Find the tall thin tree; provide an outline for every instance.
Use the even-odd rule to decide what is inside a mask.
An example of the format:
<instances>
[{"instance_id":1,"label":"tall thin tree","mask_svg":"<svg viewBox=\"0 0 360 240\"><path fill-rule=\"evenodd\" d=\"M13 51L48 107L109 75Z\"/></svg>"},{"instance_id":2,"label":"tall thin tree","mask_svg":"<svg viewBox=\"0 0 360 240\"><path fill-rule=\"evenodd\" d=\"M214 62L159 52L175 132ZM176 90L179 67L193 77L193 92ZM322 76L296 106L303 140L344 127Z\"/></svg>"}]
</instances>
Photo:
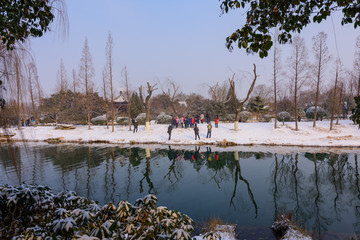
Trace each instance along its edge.
<instances>
[{"instance_id":1,"label":"tall thin tree","mask_svg":"<svg viewBox=\"0 0 360 240\"><path fill-rule=\"evenodd\" d=\"M113 80L113 71L112 67L113 61L113 53L112 55L113 49L113 41L111 32L109 32L105 51L106 53L106 65L108 78L109 82L110 90L110 98L111 104L110 106L111 110L112 128L112 132L114 132L115 113L114 104L114 99Z\"/></svg>"},{"instance_id":2,"label":"tall thin tree","mask_svg":"<svg viewBox=\"0 0 360 240\"><path fill-rule=\"evenodd\" d=\"M92 58L91 56L87 38L85 38L84 45L82 52L82 56L80 60L79 73L79 77L83 82L85 86L85 100L87 116L88 124L88 129L91 129L91 113L90 96L93 89L93 84L92 79L94 75L94 69L92 63Z\"/></svg>"},{"instance_id":3,"label":"tall thin tree","mask_svg":"<svg viewBox=\"0 0 360 240\"><path fill-rule=\"evenodd\" d=\"M307 71L308 67L307 60L307 53L304 40L301 36L295 36L292 43L292 50L291 55L288 60L289 72L289 76L291 83L293 87L292 91L293 91L295 118L295 130L298 130L298 94L302 86L306 83L307 77Z\"/></svg>"},{"instance_id":4,"label":"tall thin tree","mask_svg":"<svg viewBox=\"0 0 360 240\"><path fill-rule=\"evenodd\" d=\"M130 89L128 76L127 67L125 66L123 70L123 79L125 86L125 96L127 103L127 111L128 121L129 131L131 131L131 107L130 100L132 95Z\"/></svg>"},{"instance_id":5,"label":"tall thin tree","mask_svg":"<svg viewBox=\"0 0 360 240\"><path fill-rule=\"evenodd\" d=\"M277 84L279 71L281 70L280 59L280 54L278 46L278 31L275 31L274 42L274 46L273 65L273 78L274 96L274 111L275 109L274 116L275 114L274 119L275 119L274 124L274 128L277 128L277 111L278 113L277 106Z\"/></svg>"},{"instance_id":6,"label":"tall thin tree","mask_svg":"<svg viewBox=\"0 0 360 240\"><path fill-rule=\"evenodd\" d=\"M334 115L336 107L336 100L338 84L339 79L342 72L342 63L340 59L337 59L335 63L336 64L335 75L334 88L333 93L332 104L331 113L330 126L330 130L334 129L333 128L333 125Z\"/></svg>"},{"instance_id":7,"label":"tall thin tree","mask_svg":"<svg viewBox=\"0 0 360 240\"><path fill-rule=\"evenodd\" d=\"M109 128L108 117L108 106L107 89L107 84L106 84L107 82L106 69L103 69L102 73L103 87L104 102L105 112L106 124L107 128Z\"/></svg>"},{"instance_id":8,"label":"tall thin tree","mask_svg":"<svg viewBox=\"0 0 360 240\"><path fill-rule=\"evenodd\" d=\"M315 63L314 70L316 77L316 92L315 101L314 118L313 127L316 127L317 115L317 109L319 101L320 91L320 83L322 80L324 73L326 64L330 61L331 57L331 56L328 49L326 41L327 39L327 34L323 32L319 32L317 35L312 38L313 42L313 46L312 48L314 55L315 59Z\"/></svg>"}]
</instances>

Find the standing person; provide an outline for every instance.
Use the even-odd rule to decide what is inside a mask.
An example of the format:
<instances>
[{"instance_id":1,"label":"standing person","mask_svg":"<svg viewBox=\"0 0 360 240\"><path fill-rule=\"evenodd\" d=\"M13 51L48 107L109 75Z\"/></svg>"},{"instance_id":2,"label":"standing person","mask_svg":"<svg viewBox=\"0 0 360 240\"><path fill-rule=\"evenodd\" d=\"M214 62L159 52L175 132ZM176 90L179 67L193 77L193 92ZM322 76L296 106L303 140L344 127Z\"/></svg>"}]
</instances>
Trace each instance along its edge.
<instances>
[{"instance_id":1,"label":"standing person","mask_svg":"<svg viewBox=\"0 0 360 240\"><path fill-rule=\"evenodd\" d=\"M176 128L178 128L179 120L178 115L176 118Z\"/></svg>"},{"instance_id":2,"label":"standing person","mask_svg":"<svg viewBox=\"0 0 360 240\"><path fill-rule=\"evenodd\" d=\"M215 127L218 128L219 119L217 114L216 116L215 121Z\"/></svg>"},{"instance_id":3,"label":"standing person","mask_svg":"<svg viewBox=\"0 0 360 240\"><path fill-rule=\"evenodd\" d=\"M169 134L169 139L168 140L172 139L171 138L172 126L171 123L168 127L167 133Z\"/></svg>"},{"instance_id":4,"label":"standing person","mask_svg":"<svg viewBox=\"0 0 360 240\"><path fill-rule=\"evenodd\" d=\"M207 129L208 129L206 138L211 138L211 134L212 126L210 121L208 125L207 124Z\"/></svg>"},{"instance_id":5,"label":"standing person","mask_svg":"<svg viewBox=\"0 0 360 240\"><path fill-rule=\"evenodd\" d=\"M206 120L207 124L210 122L210 118L208 113L206 113Z\"/></svg>"},{"instance_id":6,"label":"standing person","mask_svg":"<svg viewBox=\"0 0 360 240\"><path fill-rule=\"evenodd\" d=\"M192 117L190 117L189 120L189 127L192 127Z\"/></svg>"},{"instance_id":7,"label":"standing person","mask_svg":"<svg viewBox=\"0 0 360 240\"><path fill-rule=\"evenodd\" d=\"M137 132L138 130L138 123L135 119L134 122L134 128L133 133Z\"/></svg>"},{"instance_id":8,"label":"standing person","mask_svg":"<svg viewBox=\"0 0 360 240\"><path fill-rule=\"evenodd\" d=\"M195 126L195 118L192 118L191 121L191 125L194 126Z\"/></svg>"},{"instance_id":9,"label":"standing person","mask_svg":"<svg viewBox=\"0 0 360 240\"><path fill-rule=\"evenodd\" d=\"M196 123L194 126L195 139L196 141L198 136L199 139L200 141L199 131L199 129Z\"/></svg>"}]
</instances>

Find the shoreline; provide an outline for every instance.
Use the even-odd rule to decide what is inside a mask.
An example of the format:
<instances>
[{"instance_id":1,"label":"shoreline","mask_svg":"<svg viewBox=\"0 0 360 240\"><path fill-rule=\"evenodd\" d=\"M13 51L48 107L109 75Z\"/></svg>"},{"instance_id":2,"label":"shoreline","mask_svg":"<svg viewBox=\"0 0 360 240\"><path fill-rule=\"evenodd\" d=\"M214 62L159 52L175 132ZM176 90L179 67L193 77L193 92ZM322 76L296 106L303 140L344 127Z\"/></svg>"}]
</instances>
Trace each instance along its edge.
<instances>
[{"instance_id":1,"label":"shoreline","mask_svg":"<svg viewBox=\"0 0 360 240\"><path fill-rule=\"evenodd\" d=\"M145 131L145 127L141 125L138 132L134 133L128 130L128 126L121 126L117 125L114 132L105 126L99 125L92 126L89 131L85 125L76 125L75 129L67 130L55 129L55 126L22 127L19 131L15 128L11 128L3 130L3 134L8 135L14 134L14 136L6 138L3 137L3 141L20 142L74 143L79 144L98 144L137 145L192 146L211 146L224 148L235 147L281 147L314 148L351 148L360 149L360 132L358 126L347 120L342 120L340 125L335 125L334 130L330 131L328 125L329 121L318 122L315 128L312 127L312 122L300 122L298 131L293 130L293 123L281 124L275 129L272 123L240 123L238 132L233 130L233 123L220 123L218 128L213 128L212 134L212 138L205 138L207 132L206 128L206 124L199 124L200 134L201 140L194 140L193 128L174 128L172 132L171 140L168 140L167 128L168 124L152 124L149 131Z\"/></svg>"}]
</instances>

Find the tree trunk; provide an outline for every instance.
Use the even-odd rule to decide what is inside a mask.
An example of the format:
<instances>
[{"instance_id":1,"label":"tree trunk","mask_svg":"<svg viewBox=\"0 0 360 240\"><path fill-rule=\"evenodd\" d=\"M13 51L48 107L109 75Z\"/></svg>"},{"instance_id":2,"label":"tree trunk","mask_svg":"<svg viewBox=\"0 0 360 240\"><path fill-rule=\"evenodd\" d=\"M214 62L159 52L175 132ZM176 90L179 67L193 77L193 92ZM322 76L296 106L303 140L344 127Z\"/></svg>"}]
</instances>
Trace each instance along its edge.
<instances>
[{"instance_id":1,"label":"tree trunk","mask_svg":"<svg viewBox=\"0 0 360 240\"><path fill-rule=\"evenodd\" d=\"M335 109L336 93L337 88L338 74L338 68L336 69L335 82L334 91L332 105L331 117L330 122L330 130L334 129L333 128L333 124L334 116Z\"/></svg>"}]
</instances>

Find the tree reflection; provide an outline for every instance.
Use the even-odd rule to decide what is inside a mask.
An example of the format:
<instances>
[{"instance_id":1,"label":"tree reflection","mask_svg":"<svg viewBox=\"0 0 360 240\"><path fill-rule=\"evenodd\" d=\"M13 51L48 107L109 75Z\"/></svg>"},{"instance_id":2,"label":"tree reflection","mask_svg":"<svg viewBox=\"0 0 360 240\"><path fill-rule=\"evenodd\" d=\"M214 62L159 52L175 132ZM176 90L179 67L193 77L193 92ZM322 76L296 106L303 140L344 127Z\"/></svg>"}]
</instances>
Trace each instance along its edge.
<instances>
[{"instance_id":1,"label":"tree reflection","mask_svg":"<svg viewBox=\"0 0 360 240\"><path fill-rule=\"evenodd\" d=\"M230 201L230 205L231 205L236 209L235 204L234 206L233 200L236 195L236 192L238 180L240 180L244 182L246 184L247 188L248 194L254 206L255 212L255 218L257 218L258 214L258 207L248 181L242 176L241 172L240 161L237 161L236 163L235 176L235 183L233 193Z\"/></svg>"}]
</instances>

